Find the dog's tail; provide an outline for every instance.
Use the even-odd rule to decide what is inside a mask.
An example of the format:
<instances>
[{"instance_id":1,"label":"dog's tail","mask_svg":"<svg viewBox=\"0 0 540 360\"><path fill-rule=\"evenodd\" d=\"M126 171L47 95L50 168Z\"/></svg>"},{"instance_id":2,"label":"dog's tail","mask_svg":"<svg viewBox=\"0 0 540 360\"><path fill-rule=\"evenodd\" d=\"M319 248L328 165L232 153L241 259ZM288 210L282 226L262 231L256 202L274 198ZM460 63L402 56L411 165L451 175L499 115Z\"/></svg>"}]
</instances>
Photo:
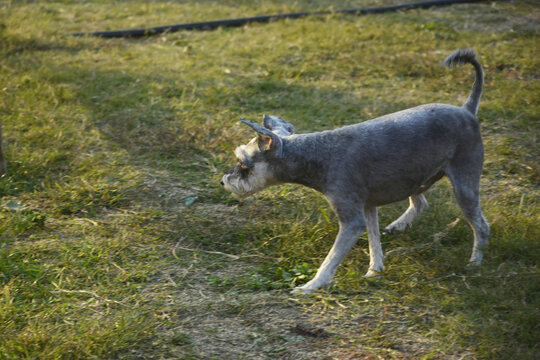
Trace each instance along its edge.
<instances>
[{"instance_id":1,"label":"dog's tail","mask_svg":"<svg viewBox=\"0 0 540 360\"><path fill-rule=\"evenodd\" d=\"M474 66L476 75L472 91L464 105L466 109L475 115L477 114L483 86L484 78L484 73L481 65L476 58L476 52L471 49L459 49L454 52L445 59L443 63L444 65L449 67L469 63Z\"/></svg>"}]
</instances>

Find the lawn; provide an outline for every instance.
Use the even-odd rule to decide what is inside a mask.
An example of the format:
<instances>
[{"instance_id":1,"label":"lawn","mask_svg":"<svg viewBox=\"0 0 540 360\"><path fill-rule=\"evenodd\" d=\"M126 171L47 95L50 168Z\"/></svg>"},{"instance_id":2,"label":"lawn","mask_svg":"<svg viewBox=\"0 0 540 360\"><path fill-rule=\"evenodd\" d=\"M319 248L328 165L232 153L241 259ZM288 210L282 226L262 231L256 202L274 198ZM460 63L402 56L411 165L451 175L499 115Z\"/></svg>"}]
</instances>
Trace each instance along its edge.
<instances>
[{"instance_id":1,"label":"lawn","mask_svg":"<svg viewBox=\"0 0 540 360\"><path fill-rule=\"evenodd\" d=\"M366 16L332 14L208 31L179 32L135 39L108 39L68 36L72 32L131 28L299 11L336 9L400 3L396 0L202 1L58 1L0 1L0 117L9 173L0 178L0 359L535 359L540 351L540 143L540 7L536 1L488 2ZM403 234L382 237L386 268L382 280L363 279L369 260L365 233L339 269L333 286L309 296L289 296L290 288L307 281L314 274L337 234L336 217L319 193L292 184L271 188L244 200L235 199L218 184L222 173L235 163L233 149L253 137L252 131L240 123L239 117L260 121L263 114L279 115L294 124L298 133L331 129L425 103L436 102L462 105L474 81L472 66L447 69L440 64L455 48L475 48L487 74L479 114L486 152L481 188L483 212L491 226L490 243L481 269L465 270L472 246L472 233L455 202L449 182L443 179L426 194L431 207ZM407 207L407 201L380 208L381 226L386 226Z\"/></svg>"}]
</instances>

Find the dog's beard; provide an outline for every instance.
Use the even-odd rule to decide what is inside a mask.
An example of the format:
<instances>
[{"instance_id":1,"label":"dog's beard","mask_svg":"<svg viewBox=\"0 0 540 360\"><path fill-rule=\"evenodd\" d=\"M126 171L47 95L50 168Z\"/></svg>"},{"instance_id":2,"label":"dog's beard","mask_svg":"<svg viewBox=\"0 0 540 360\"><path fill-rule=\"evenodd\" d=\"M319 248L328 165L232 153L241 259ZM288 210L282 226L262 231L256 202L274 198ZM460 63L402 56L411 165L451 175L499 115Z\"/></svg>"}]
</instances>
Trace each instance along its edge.
<instances>
[{"instance_id":1,"label":"dog's beard","mask_svg":"<svg viewBox=\"0 0 540 360\"><path fill-rule=\"evenodd\" d=\"M257 163L247 177L243 178L235 174L224 175L222 180L224 184L224 188L232 193L234 197L244 198L264 189L272 183L267 164L261 163Z\"/></svg>"}]
</instances>

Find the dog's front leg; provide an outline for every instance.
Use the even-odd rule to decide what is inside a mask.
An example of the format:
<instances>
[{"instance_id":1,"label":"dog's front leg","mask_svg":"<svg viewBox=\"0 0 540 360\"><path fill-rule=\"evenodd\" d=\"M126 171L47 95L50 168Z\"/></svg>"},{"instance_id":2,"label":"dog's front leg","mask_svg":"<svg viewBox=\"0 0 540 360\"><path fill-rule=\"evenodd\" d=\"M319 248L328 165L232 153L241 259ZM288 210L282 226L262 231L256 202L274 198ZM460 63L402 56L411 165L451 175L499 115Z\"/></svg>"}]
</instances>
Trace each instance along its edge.
<instances>
[{"instance_id":1,"label":"dog's front leg","mask_svg":"<svg viewBox=\"0 0 540 360\"><path fill-rule=\"evenodd\" d=\"M331 249L313 279L304 285L294 289L292 293L308 293L320 288L330 285L333 277L339 265L354 245L365 228L365 223L362 214L359 214L359 216L346 221L340 221L340 228L336 239Z\"/></svg>"}]
</instances>

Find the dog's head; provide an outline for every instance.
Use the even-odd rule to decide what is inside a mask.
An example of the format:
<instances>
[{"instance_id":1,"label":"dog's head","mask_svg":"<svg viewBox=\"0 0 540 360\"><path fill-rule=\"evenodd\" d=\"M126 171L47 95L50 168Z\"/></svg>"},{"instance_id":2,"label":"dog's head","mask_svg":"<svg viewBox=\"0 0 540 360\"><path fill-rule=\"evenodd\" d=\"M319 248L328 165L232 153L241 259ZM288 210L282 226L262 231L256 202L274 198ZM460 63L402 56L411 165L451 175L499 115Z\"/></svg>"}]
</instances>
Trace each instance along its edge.
<instances>
[{"instance_id":1,"label":"dog's head","mask_svg":"<svg viewBox=\"0 0 540 360\"><path fill-rule=\"evenodd\" d=\"M276 160L283 158L283 146L284 138L293 134L294 130L293 126L279 117L264 115L264 126L242 118L242 122L249 126L257 133L257 137L253 138L250 142L245 145L238 146L234 152L238 161L237 165L222 177L221 184L234 195L238 197L246 197L255 193L269 186L280 183L275 174Z\"/></svg>"}]
</instances>

